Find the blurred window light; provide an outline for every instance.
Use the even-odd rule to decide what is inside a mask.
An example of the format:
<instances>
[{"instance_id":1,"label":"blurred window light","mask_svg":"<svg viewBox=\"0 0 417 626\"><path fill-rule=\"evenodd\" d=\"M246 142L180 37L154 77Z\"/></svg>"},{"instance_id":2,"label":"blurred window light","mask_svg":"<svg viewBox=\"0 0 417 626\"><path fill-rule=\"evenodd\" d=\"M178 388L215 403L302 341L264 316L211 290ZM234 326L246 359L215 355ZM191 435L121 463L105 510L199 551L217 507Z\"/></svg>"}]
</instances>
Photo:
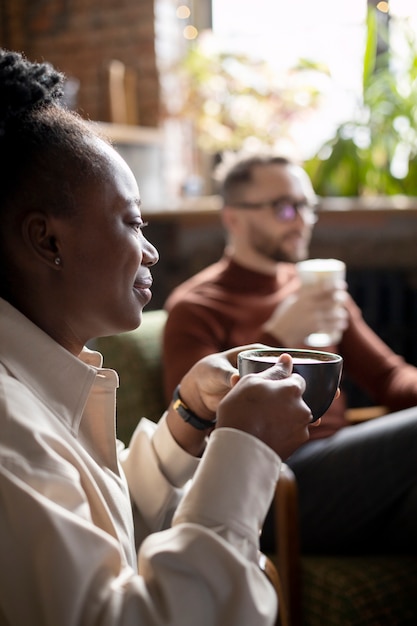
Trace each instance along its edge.
<instances>
[{"instance_id":1,"label":"blurred window light","mask_svg":"<svg viewBox=\"0 0 417 626\"><path fill-rule=\"evenodd\" d=\"M189 25L184 28L183 33L184 37L188 40L192 40L196 39L199 33L196 27L192 25Z\"/></svg>"},{"instance_id":2,"label":"blurred window light","mask_svg":"<svg viewBox=\"0 0 417 626\"><path fill-rule=\"evenodd\" d=\"M388 13L389 11L389 5L387 1L384 0L377 3L376 8L380 11L384 13Z\"/></svg>"},{"instance_id":3,"label":"blurred window light","mask_svg":"<svg viewBox=\"0 0 417 626\"><path fill-rule=\"evenodd\" d=\"M176 16L180 19L187 19L190 17L191 13L190 8L185 5L181 5L177 8L176 12Z\"/></svg>"},{"instance_id":4,"label":"blurred window light","mask_svg":"<svg viewBox=\"0 0 417 626\"><path fill-rule=\"evenodd\" d=\"M301 57L322 63L328 67L333 82L326 106L307 130L300 128L299 135L303 158L309 158L323 140L332 135L335 128L342 122L350 117L362 92L362 78L363 56L365 48L367 0L259 0L252 2L237 0L212 0L212 14L213 32L223 48L232 52L240 52L264 59L277 71L283 71L295 65ZM381 0L378 7L381 11L389 9L390 15L406 18L417 31L417 0L389 0L389 5Z\"/></svg>"}]
</instances>

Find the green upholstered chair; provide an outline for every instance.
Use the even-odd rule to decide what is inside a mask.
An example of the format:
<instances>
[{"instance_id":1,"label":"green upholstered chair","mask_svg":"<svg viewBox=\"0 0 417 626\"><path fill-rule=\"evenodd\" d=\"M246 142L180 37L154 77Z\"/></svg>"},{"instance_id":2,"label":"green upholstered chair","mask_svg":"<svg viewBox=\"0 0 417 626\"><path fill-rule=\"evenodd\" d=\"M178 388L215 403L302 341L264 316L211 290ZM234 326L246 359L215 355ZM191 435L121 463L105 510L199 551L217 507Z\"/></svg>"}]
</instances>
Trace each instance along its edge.
<instances>
[{"instance_id":1,"label":"green upholstered chair","mask_svg":"<svg viewBox=\"0 0 417 626\"><path fill-rule=\"evenodd\" d=\"M142 323L139 328L133 331L109 337L100 338L95 341L94 347L103 354L104 366L114 369L119 373L120 386L117 392L117 435L120 440L127 444L140 418L144 416L154 421L158 421L166 408L162 387L162 333L165 323L167 314L164 310L144 311Z\"/></svg>"},{"instance_id":2,"label":"green upholstered chair","mask_svg":"<svg viewBox=\"0 0 417 626\"><path fill-rule=\"evenodd\" d=\"M279 572L285 599L285 607L288 613L288 623L292 626L417 626L417 557L404 555L342 556L316 555L302 555L299 548L297 486L295 477L291 469L284 465L274 498L277 554L269 555Z\"/></svg>"},{"instance_id":3,"label":"green upholstered chair","mask_svg":"<svg viewBox=\"0 0 417 626\"><path fill-rule=\"evenodd\" d=\"M292 471L284 465L274 498L277 554L270 555L278 570L282 589L280 624L292 626L417 626L417 559L413 556L367 556L351 557L300 555L298 531L297 485ZM127 443L140 417L144 416L157 421L165 409L162 381L162 363L161 358L162 334L166 318L164 310L146 311L143 315L143 322L138 330L97 340L96 348L103 353L105 366L116 369L120 377L117 405L117 432L120 439Z\"/></svg>"}]
</instances>

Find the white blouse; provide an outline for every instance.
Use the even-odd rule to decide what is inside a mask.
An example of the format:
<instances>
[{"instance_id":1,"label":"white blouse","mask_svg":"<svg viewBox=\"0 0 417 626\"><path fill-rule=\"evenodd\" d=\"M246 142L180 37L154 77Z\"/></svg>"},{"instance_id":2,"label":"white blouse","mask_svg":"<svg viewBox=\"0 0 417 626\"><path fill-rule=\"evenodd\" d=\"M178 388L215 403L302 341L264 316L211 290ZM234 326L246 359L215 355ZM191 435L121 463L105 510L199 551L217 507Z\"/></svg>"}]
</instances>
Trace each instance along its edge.
<instances>
[{"instance_id":1,"label":"white blouse","mask_svg":"<svg viewBox=\"0 0 417 626\"><path fill-rule=\"evenodd\" d=\"M115 406L118 377L114 371L102 368L102 355L85 349L77 359L6 302L0 301L0 625L27 626L162 626L261 626L274 624L277 607L276 593L257 565L258 534L270 504L280 468L280 459L271 449L252 436L233 429L214 430L201 461L187 454L172 438L163 415L158 425L142 418L127 450L115 438Z\"/></svg>"}]
</instances>

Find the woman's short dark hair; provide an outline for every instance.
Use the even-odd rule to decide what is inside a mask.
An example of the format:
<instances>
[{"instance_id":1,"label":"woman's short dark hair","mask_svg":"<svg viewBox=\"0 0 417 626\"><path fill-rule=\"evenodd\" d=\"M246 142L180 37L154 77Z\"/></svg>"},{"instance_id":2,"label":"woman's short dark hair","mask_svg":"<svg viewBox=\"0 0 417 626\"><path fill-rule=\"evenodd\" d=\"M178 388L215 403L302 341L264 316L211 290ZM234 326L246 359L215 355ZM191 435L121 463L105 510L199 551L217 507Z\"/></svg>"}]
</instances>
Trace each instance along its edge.
<instances>
[{"instance_id":1,"label":"woman's short dark hair","mask_svg":"<svg viewBox=\"0 0 417 626\"><path fill-rule=\"evenodd\" d=\"M62 101L65 76L47 63L32 63L18 53L0 49L0 153L1 159L0 220L13 211L40 209L61 215L71 213L75 207L72 183L80 185L101 165L87 139L96 135L82 117L65 109Z\"/></svg>"}]
</instances>

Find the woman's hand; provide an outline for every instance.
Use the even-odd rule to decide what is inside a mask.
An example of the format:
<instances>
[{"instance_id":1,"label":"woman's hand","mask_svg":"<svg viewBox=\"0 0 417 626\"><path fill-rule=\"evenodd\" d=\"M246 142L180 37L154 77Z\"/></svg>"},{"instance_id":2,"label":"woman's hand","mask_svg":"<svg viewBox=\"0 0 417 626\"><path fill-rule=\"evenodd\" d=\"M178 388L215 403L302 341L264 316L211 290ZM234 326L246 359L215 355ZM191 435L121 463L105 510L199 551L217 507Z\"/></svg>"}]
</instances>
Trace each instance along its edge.
<instances>
[{"instance_id":1,"label":"woman's hand","mask_svg":"<svg viewBox=\"0 0 417 626\"><path fill-rule=\"evenodd\" d=\"M183 378L180 387L181 398L194 413L204 420L212 420L218 415L217 427L228 427L240 429L260 438L284 458L308 439L308 425L311 420L311 413L301 397L305 387L304 380L296 374L292 375L292 358L286 354L282 355L275 366L260 374L246 376L240 379L236 365L238 353L243 350L266 347L261 344L251 344L208 356L197 362ZM183 420L171 406L167 418L169 427L178 444L191 454L198 456L204 451L207 436L211 429L198 430ZM283 384L276 384L281 380Z\"/></svg>"},{"instance_id":2,"label":"woman's hand","mask_svg":"<svg viewBox=\"0 0 417 626\"><path fill-rule=\"evenodd\" d=\"M182 398L191 409L195 413L204 419L213 420L216 416L216 412L220 402L236 383L239 379L239 374L237 368L237 355L244 350L266 348L264 344L251 344L242 346L219 353L215 353L207 356L197 362L182 379L180 387Z\"/></svg>"},{"instance_id":3,"label":"woman's hand","mask_svg":"<svg viewBox=\"0 0 417 626\"><path fill-rule=\"evenodd\" d=\"M288 355L282 355L276 365L260 373L245 375L233 388L220 403L217 413L217 423L216 428L227 427L238 429L246 432L258 438L271 447L284 460L301 445L309 440L309 428L312 418L311 411L302 399L302 395L305 389L305 380L297 374L291 374L292 368L292 358Z\"/></svg>"},{"instance_id":4,"label":"woman's hand","mask_svg":"<svg viewBox=\"0 0 417 626\"><path fill-rule=\"evenodd\" d=\"M236 365L238 353L244 350L267 347L261 344L251 344L222 352L209 355L198 361L183 378L180 385L180 392L181 398L193 413L205 420L215 420L219 403L236 383L240 379ZM182 419L171 404L168 410L167 423L174 438L181 447L195 456L200 456L204 450L207 436L211 432L212 428L205 430L198 430Z\"/></svg>"}]
</instances>

